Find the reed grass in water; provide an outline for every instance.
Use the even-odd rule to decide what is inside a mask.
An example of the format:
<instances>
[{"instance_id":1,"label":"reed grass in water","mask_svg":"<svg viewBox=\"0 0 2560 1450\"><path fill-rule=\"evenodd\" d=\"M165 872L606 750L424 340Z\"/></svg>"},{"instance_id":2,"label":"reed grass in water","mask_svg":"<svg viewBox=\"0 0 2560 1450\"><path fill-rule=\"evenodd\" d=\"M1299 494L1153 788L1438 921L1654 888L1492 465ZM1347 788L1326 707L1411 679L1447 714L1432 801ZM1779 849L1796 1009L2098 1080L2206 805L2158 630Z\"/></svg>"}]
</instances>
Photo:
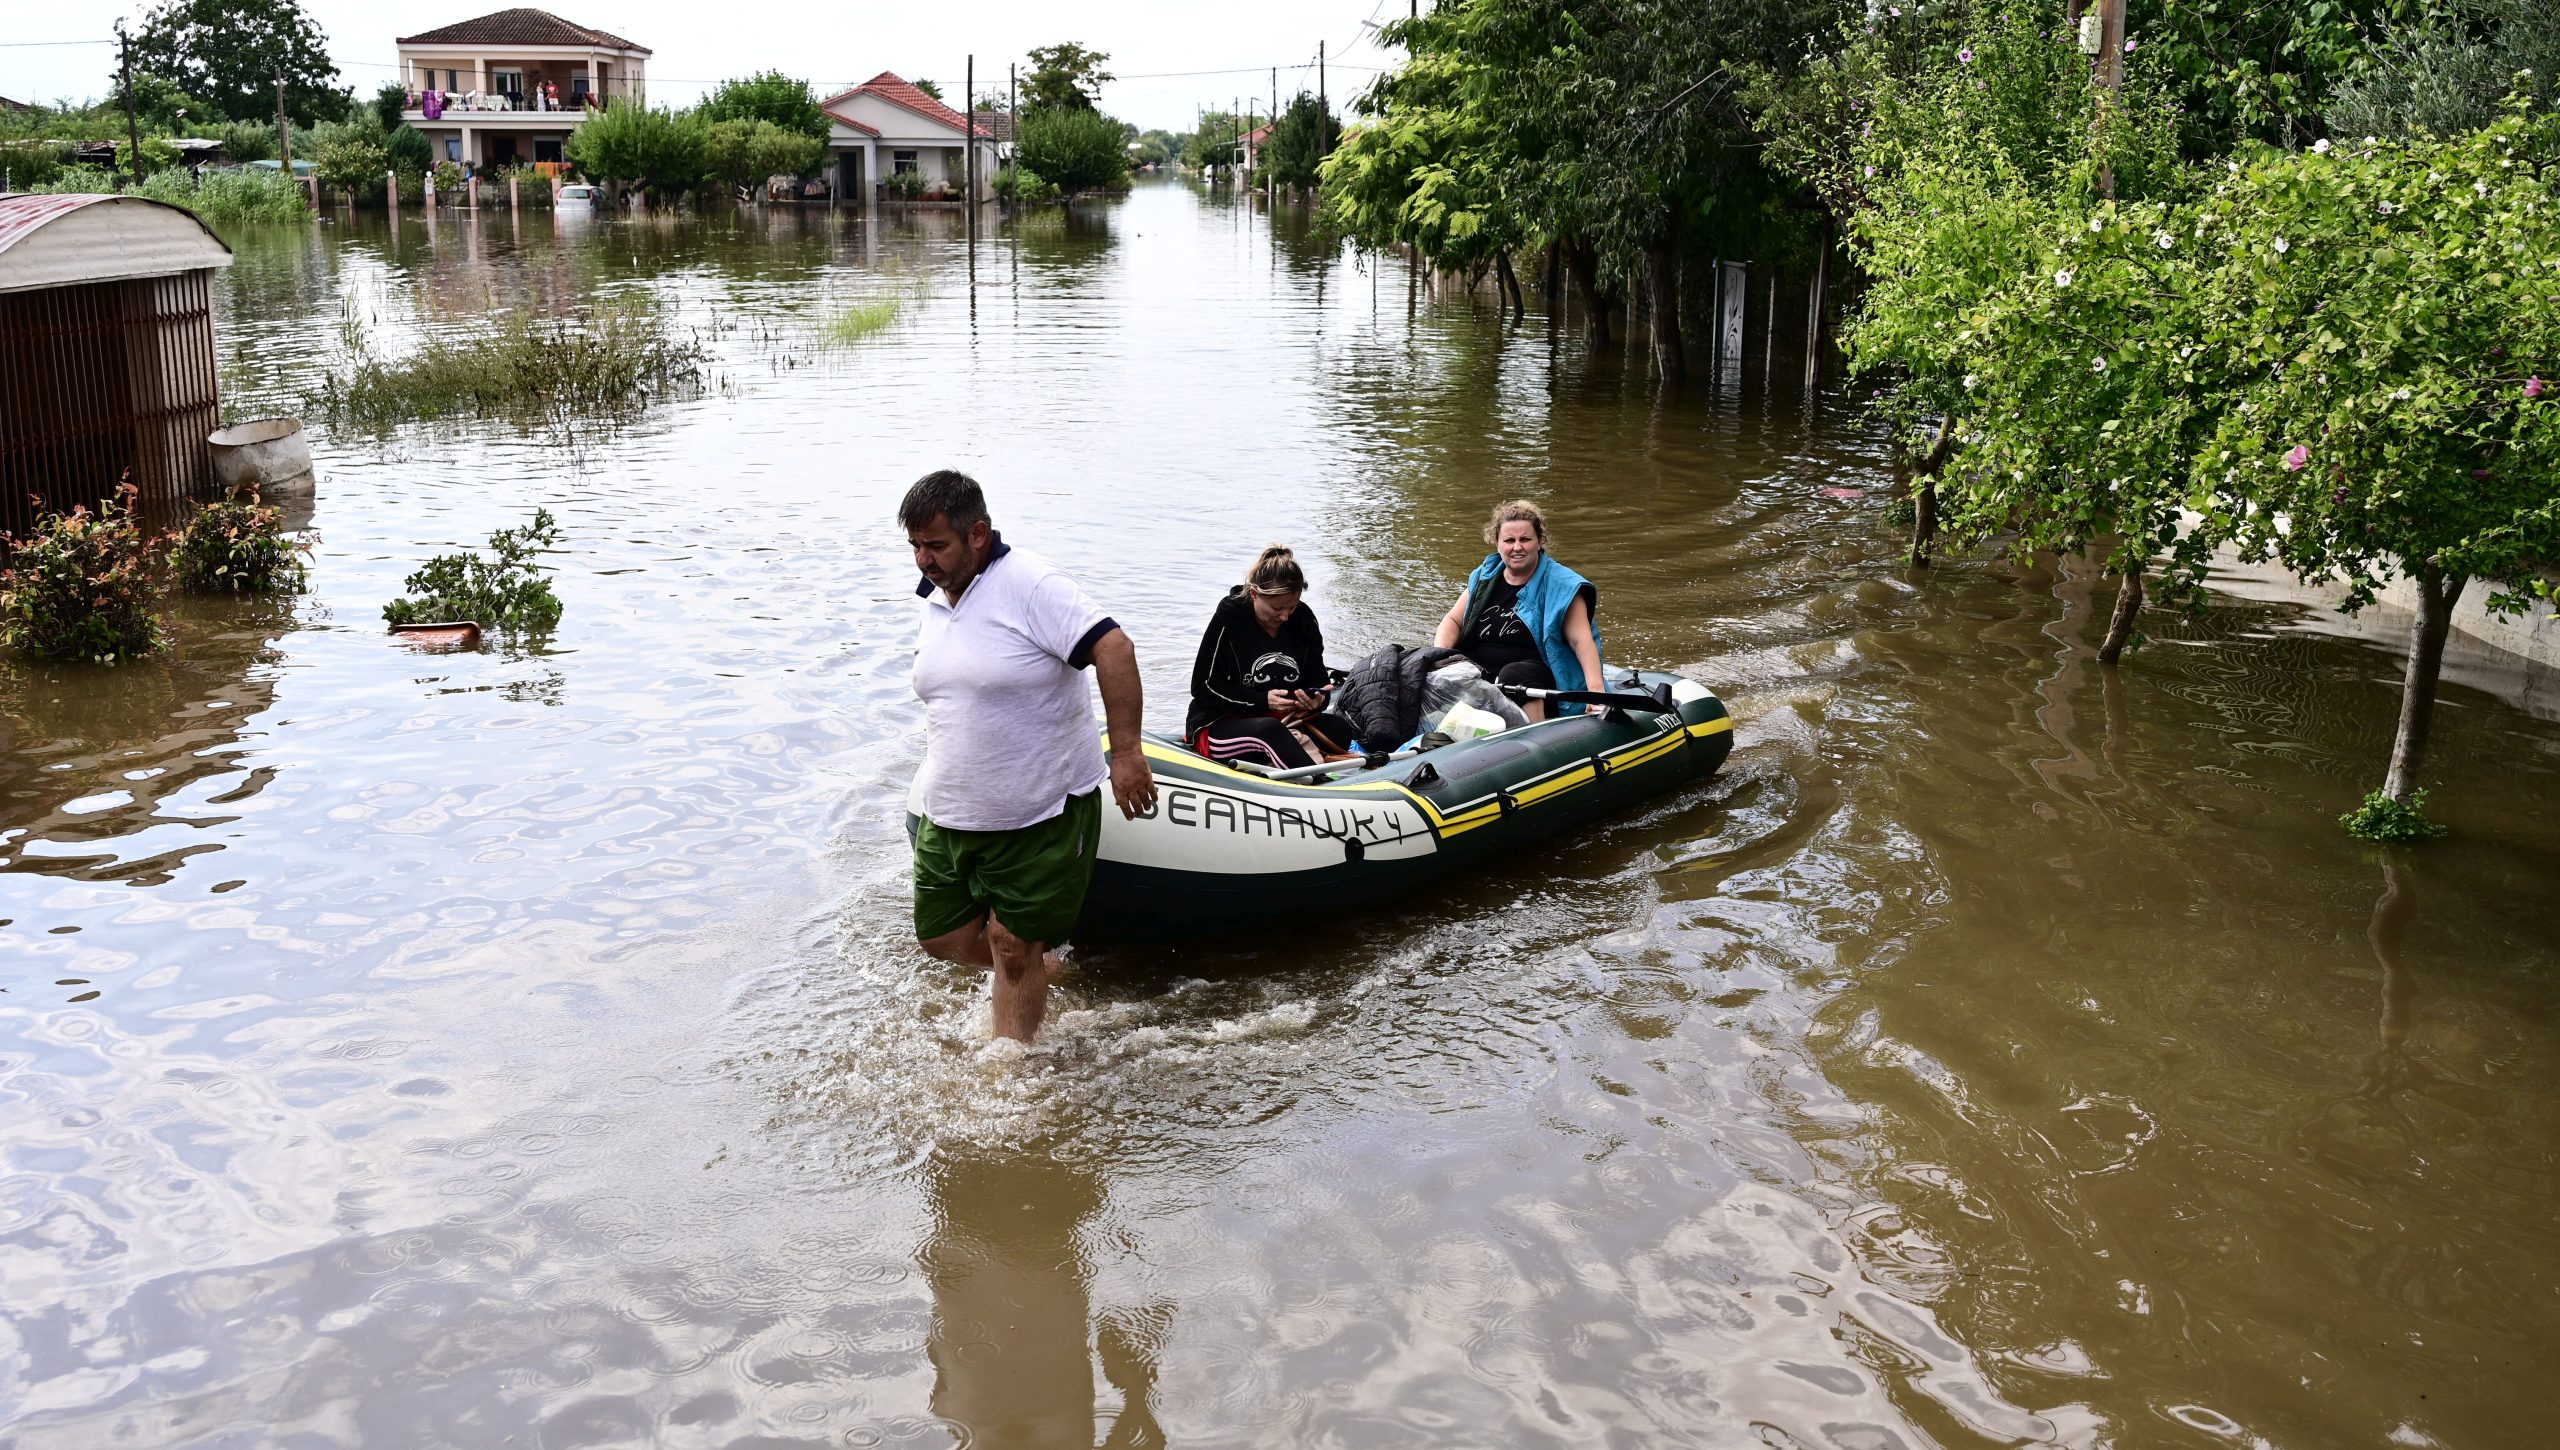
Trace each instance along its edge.
<instances>
[{"instance_id":1,"label":"reed grass in water","mask_svg":"<svg viewBox=\"0 0 2560 1450\"><path fill-rule=\"evenodd\" d=\"M842 345L863 341L892 325L900 314L902 305L898 298L888 297L854 304L836 315L829 324L828 333L832 341Z\"/></svg>"},{"instance_id":2,"label":"reed grass in water","mask_svg":"<svg viewBox=\"0 0 2560 1450\"><path fill-rule=\"evenodd\" d=\"M678 337L654 308L606 307L567 318L512 317L502 323L428 341L412 354L390 361L372 355L360 336L353 339L353 362L309 394L310 405L336 422L375 426L456 417L570 419L630 416L658 400L697 394L707 382L706 351L691 335Z\"/></svg>"}]
</instances>

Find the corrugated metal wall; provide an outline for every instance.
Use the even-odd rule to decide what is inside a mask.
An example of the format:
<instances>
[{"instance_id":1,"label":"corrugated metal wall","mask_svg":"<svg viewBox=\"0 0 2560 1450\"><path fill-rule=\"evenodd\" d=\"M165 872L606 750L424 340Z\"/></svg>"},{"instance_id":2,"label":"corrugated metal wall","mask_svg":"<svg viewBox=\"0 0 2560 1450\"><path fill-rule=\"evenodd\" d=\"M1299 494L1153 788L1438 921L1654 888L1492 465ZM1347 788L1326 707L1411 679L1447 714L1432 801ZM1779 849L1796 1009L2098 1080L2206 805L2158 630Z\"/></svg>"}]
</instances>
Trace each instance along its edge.
<instances>
[{"instance_id":1,"label":"corrugated metal wall","mask_svg":"<svg viewBox=\"0 0 2560 1450\"><path fill-rule=\"evenodd\" d=\"M206 436L218 426L219 412L209 270L176 275L0 294L0 530L24 535L41 509L60 510L105 499L128 471L147 501L166 502L207 492L212 482Z\"/></svg>"}]
</instances>

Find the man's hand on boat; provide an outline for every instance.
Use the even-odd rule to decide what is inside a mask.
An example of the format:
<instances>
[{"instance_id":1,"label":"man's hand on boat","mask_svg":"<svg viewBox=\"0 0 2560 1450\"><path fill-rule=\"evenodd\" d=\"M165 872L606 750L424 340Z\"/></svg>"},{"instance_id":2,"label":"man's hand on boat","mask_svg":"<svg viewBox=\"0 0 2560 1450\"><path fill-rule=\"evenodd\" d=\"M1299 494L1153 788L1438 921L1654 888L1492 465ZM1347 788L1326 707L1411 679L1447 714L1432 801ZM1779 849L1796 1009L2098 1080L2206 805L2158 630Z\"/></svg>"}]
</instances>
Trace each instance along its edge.
<instances>
[{"instance_id":1,"label":"man's hand on boat","mask_svg":"<svg viewBox=\"0 0 2560 1450\"><path fill-rule=\"evenodd\" d=\"M1153 812L1156 799L1156 790L1151 769L1141 749L1134 746L1126 749L1115 749L1110 752L1109 767L1113 795L1125 818L1133 819Z\"/></svg>"}]
</instances>

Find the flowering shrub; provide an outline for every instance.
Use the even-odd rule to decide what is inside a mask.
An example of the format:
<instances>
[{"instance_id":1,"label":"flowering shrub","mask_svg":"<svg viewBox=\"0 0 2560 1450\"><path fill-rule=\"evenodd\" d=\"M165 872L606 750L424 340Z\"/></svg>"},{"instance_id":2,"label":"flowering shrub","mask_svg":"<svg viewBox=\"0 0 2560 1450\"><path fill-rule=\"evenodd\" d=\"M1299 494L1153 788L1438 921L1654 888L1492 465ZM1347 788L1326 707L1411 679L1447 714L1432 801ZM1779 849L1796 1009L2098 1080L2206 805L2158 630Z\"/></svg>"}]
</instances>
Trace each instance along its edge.
<instances>
[{"instance_id":1,"label":"flowering shrub","mask_svg":"<svg viewBox=\"0 0 2560 1450\"><path fill-rule=\"evenodd\" d=\"M195 592L264 595L301 592L306 583L308 543L283 531L281 511L252 500L210 502L197 510L180 533L172 557L179 587Z\"/></svg>"},{"instance_id":2,"label":"flowering shrub","mask_svg":"<svg viewBox=\"0 0 2560 1450\"><path fill-rule=\"evenodd\" d=\"M159 540L145 532L131 512L138 490L128 480L93 513L84 506L44 517L25 540L1 535L9 547L6 568L0 568L0 641L39 658L113 663L158 650L163 641L159 620L150 607L159 591L157 569Z\"/></svg>"},{"instance_id":3,"label":"flowering shrub","mask_svg":"<svg viewBox=\"0 0 2560 1450\"><path fill-rule=\"evenodd\" d=\"M533 557L542 549L558 542L557 524L547 510L538 509L527 527L494 531L489 540L489 558L472 551L438 556L406 579L403 596L385 606L385 619L392 625L462 621L478 622L485 628L546 629L558 621L563 608Z\"/></svg>"}]
</instances>

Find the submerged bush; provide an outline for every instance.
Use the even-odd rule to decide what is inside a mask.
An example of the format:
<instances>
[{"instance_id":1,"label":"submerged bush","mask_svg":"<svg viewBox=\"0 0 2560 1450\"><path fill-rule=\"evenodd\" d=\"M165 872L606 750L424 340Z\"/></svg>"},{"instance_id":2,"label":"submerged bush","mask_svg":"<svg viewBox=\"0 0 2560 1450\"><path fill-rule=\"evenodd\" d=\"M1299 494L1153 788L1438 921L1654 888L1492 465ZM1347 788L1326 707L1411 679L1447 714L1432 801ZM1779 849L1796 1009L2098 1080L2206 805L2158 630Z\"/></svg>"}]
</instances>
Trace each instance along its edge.
<instances>
[{"instance_id":1,"label":"submerged bush","mask_svg":"<svg viewBox=\"0 0 2560 1450\"><path fill-rule=\"evenodd\" d=\"M251 500L206 503L191 516L179 535L171 558L179 587L193 592L268 595L300 592L306 587L308 542L283 530L281 510Z\"/></svg>"},{"instance_id":2,"label":"submerged bush","mask_svg":"<svg viewBox=\"0 0 2560 1450\"><path fill-rule=\"evenodd\" d=\"M360 343L351 368L328 378L306 400L335 421L377 426L459 416L571 419L590 415L626 415L667 396L693 393L705 383L706 350L692 337L677 338L657 310L620 305L569 318L512 317L503 323L430 339L413 354L390 362L374 357Z\"/></svg>"},{"instance_id":3,"label":"submerged bush","mask_svg":"<svg viewBox=\"0 0 2560 1450\"><path fill-rule=\"evenodd\" d=\"M2365 798L2356 808L2339 819L2350 835L2364 840L2387 844L2412 844L2437 839L2447 834L2448 828L2427 818L2423 813L2427 797L2426 790L2416 790L2408 802L2401 802L2377 789Z\"/></svg>"},{"instance_id":4,"label":"submerged bush","mask_svg":"<svg viewBox=\"0 0 2560 1450\"><path fill-rule=\"evenodd\" d=\"M39 658L114 663L158 650L163 641L161 622L151 606L159 591L157 572L159 540L145 532L131 511L139 490L127 480L93 513L85 506L43 517L25 540L0 535L9 548L5 569L0 567L0 642Z\"/></svg>"},{"instance_id":5,"label":"submerged bush","mask_svg":"<svg viewBox=\"0 0 2560 1450\"><path fill-rule=\"evenodd\" d=\"M385 606L384 617L393 626L470 620L490 629L547 629L558 621L563 608L534 558L542 549L558 543L557 523L547 510L538 509L526 527L493 531L488 542L488 558L471 551L435 557L404 581L404 596Z\"/></svg>"},{"instance_id":6,"label":"submerged bush","mask_svg":"<svg viewBox=\"0 0 2560 1450\"><path fill-rule=\"evenodd\" d=\"M1030 168L1018 165L1000 170L991 182L991 189L997 197L1028 204L1033 204L1056 200L1060 195L1059 187Z\"/></svg>"}]
</instances>

